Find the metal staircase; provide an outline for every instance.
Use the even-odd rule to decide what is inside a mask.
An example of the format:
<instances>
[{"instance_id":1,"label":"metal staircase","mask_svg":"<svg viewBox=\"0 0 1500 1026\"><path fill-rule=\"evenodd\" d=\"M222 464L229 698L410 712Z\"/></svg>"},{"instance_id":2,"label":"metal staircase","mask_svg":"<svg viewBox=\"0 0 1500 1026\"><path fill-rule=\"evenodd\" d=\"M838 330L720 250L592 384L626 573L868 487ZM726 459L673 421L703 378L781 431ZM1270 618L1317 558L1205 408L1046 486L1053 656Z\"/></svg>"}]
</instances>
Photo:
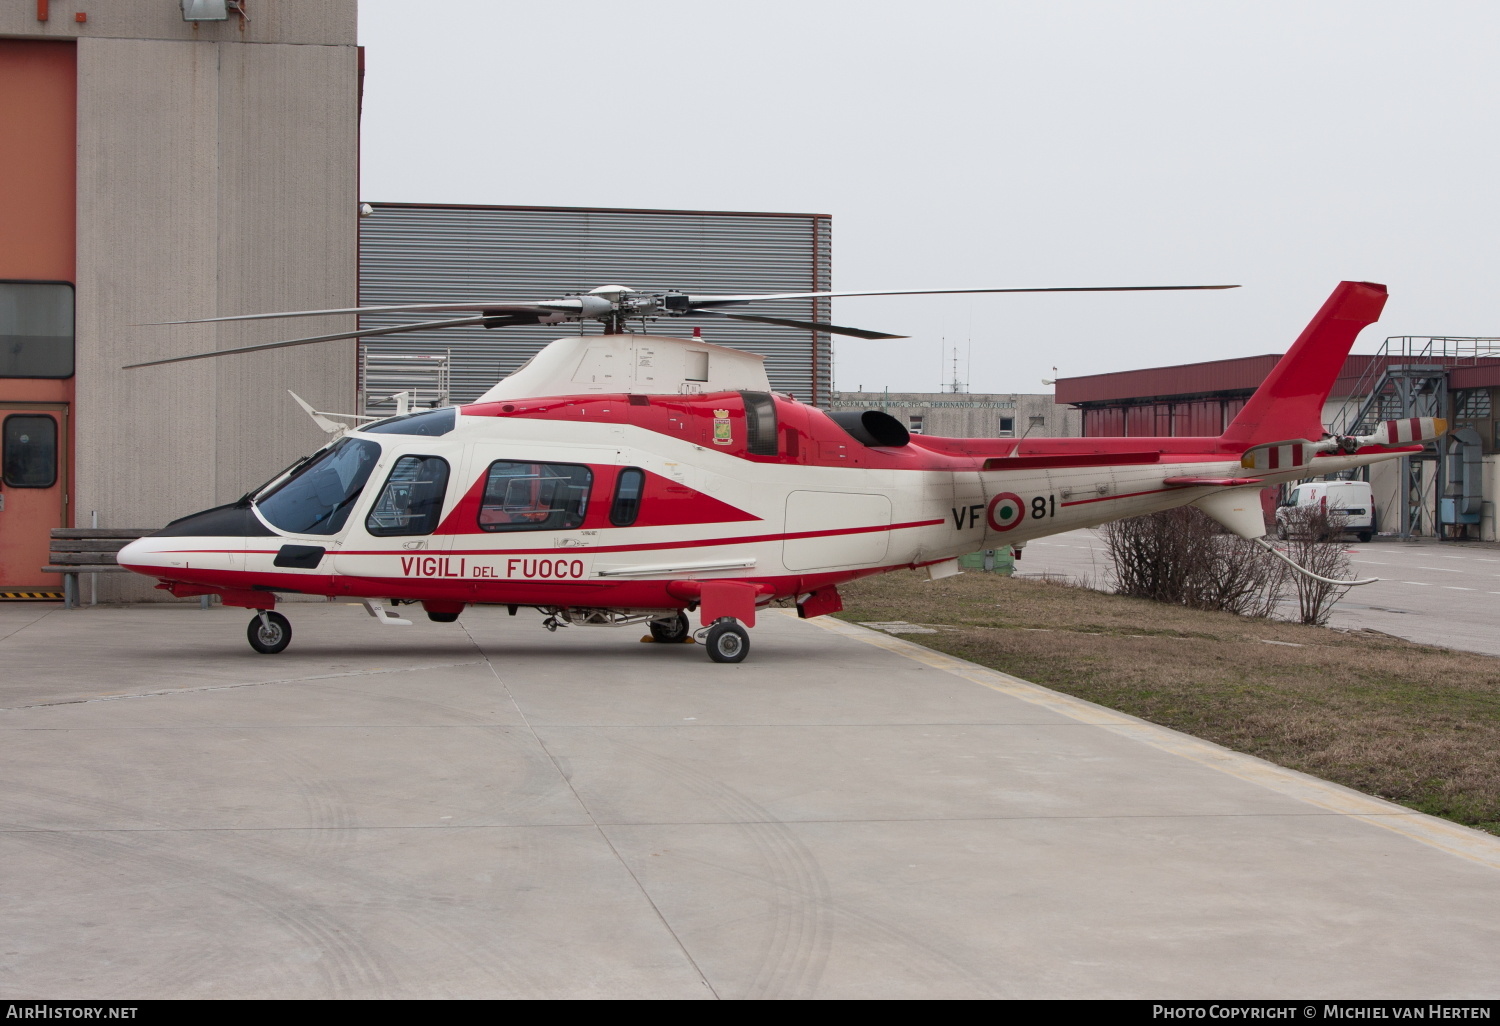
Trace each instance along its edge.
<instances>
[{"instance_id":1,"label":"metal staircase","mask_svg":"<svg viewBox=\"0 0 1500 1026\"><path fill-rule=\"evenodd\" d=\"M1381 421L1417 417L1449 417L1448 374L1452 369L1500 359L1500 338L1408 336L1388 337L1351 390L1340 416L1334 417L1328 429L1336 435L1369 435ZM1437 450L1400 458L1403 501L1400 507L1400 536L1409 537L1437 527L1429 522L1432 512L1424 500L1423 478L1425 464L1436 462L1438 493L1443 494L1442 470L1450 441L1446 436L1438 441Z\"/></svg>"}]
</instances>

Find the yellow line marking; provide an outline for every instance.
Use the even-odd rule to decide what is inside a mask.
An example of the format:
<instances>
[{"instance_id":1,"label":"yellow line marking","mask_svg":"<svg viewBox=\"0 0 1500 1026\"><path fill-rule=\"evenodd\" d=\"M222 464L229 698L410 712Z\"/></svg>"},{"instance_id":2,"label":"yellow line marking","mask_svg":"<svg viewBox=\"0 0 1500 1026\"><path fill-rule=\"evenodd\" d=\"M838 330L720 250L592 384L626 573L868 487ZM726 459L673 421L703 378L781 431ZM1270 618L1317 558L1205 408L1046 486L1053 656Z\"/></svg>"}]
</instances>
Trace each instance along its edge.
<instances>
[{"instance_id":1,"label":"yellow line marking","mask_svg":"<svg viewBox=\"0 0 1500 1026\"><path fill-rule=\"evenodd\" d=\"M1401 806L1114 710L882 633L826 616L808 621L831 632L876 646L1082 723L1097 726L1303 802L1380 827L1428 846L1500 870L1500 838Z\"/></svg>"}]
</instances>

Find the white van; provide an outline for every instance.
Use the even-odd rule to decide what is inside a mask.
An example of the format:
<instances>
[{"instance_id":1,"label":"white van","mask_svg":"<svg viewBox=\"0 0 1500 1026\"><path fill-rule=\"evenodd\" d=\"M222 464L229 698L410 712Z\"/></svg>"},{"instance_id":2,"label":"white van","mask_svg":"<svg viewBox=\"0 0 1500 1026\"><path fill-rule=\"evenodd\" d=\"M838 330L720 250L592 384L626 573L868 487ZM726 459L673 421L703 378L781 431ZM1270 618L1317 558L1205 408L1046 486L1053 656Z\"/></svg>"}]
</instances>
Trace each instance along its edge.
<instances>
[{"instance_id":1,"label":"white van","mask_svg":"<svg viewBox=\"0 0 1500 1026\"><path fill-rule=\"evenodd\" d=\"M1377 531L1376 515L1371 484L1363 481L1318 481L1301 483L1294 488L1276 510L1278 539L1288 538L1288 512L1298 507L1325 505L1330 514L1342 514L1345 520L1345 530L1356 535L1360 542L1369 542Z\"/></svg>"}]
</instances>

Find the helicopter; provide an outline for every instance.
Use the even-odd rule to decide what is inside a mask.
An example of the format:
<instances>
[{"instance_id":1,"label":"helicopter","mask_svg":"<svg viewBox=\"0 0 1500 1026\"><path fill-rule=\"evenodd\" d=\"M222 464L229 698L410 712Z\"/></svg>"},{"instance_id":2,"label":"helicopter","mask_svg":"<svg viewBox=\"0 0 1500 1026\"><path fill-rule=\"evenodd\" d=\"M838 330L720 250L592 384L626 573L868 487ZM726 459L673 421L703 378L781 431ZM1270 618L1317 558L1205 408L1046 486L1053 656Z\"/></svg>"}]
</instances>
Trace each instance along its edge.
<instances>
[{"instance_id":1,"label":"helicopter","mask_svg":"<svg viewBox=\"0 0 1500 1026\"><path fill-rule=\"evenodd\" d=\"M619 285L543 301L424 304L243 315L177 323L368 313L465 313L423 323L334 333L142 362L137 367L427 328L602 321L605 333L558 338L470 404L401 412L380 420L325 413L294 397L331 436L327 444L235 502L181 518L121 550L118 562L176 597L215 595L227 606L254 610L246 632L254 651L275 655L291 643L292 625L276 608L278 592L359 600L381 626L411 626L398 607L419 604L432 622L453 622L471 605L537 609L546 628L645 625L656 643L700 642L715 663L744 661L758 612L777 604L808 618L841 611L840 583L898 569L921 569L932 581L959 574L958 556L983 548L1021 548L1032 539L1189 504L1284 559L1268 542L1258 496L1261 487L1351 469L1416 451L1447 428L1436 418L1384 422L1371 435L1334 437L1322 428L1322 407L1359 331L1377 320L1388 296L1384 285L1345 281L1338 286L1223 434L1209 437L957 438L916 435L883 410L827 411L772 391L759 355L686 337L626 332L626 324L660 317L727 316L865 338L901 337L857 328L729 312L724 308L775 299L957 293L1123 291L1235 287L1195 286L788 293L765 295L641 294Z\"/></svg>"}]
</instances>

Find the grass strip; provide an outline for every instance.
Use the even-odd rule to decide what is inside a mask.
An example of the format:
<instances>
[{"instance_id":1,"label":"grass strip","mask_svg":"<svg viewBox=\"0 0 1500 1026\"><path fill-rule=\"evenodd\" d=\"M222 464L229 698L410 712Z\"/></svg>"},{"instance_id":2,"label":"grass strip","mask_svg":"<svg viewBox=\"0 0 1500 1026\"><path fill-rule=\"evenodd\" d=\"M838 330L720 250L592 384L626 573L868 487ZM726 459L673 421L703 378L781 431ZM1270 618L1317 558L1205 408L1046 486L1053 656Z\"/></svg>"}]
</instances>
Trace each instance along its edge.
<instances>
[{"instance_id":1,"label":"grass strip","mask_svg":"<svg viewBox=\"0 0 1500 1026\"><path fill-rule=\"evenodd\" d=\"M840 586L845 608L839 617L853 622L902 621L934 627L937 633L901 634L904 639L1455 822L1500 835L1500 658L1414 644L1374 631L1350 632L1178 607L1058 583L970 573L932 583L918 572L896 572Z\"/></svg>"}]
</instances>

